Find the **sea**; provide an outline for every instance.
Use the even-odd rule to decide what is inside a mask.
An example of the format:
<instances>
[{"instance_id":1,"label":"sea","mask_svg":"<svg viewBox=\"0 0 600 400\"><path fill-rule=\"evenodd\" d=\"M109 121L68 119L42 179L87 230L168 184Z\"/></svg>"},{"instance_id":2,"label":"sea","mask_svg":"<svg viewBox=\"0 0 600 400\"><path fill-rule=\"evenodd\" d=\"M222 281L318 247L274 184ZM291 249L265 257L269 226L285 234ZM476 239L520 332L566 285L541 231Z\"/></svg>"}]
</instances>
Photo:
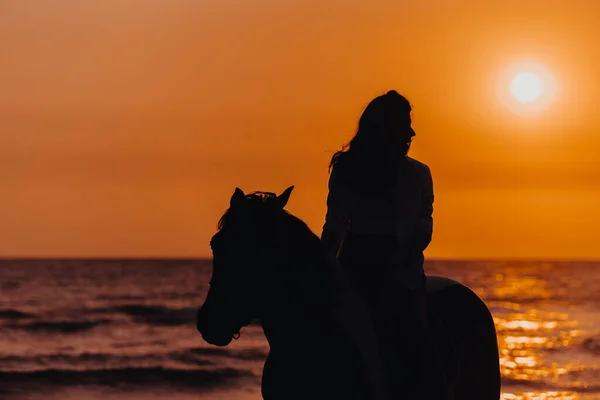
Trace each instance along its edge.
<instances>
[{"instance_id":1,"label":"sea","mask_svg":"<svg viewBox=\"0 0 600 400\"><path fill-rule=\"evenodd\" d=\"M205 343L195 328L195 313L205 298L211 273L211 261L186 259L68 260L49 259L0 261L0 400L30 399L92 400L201 399L260 400L261 371L268 347L259 325L250 325L242 330L241 337L226 348L218 348ZM497 331L502 375L502 400L538 399L600 399L600 262L500 261L460 261L428 260L425 267L428 274L446 276L462 282L483 298L493 314Z\"/></svg>"}]
</instances>

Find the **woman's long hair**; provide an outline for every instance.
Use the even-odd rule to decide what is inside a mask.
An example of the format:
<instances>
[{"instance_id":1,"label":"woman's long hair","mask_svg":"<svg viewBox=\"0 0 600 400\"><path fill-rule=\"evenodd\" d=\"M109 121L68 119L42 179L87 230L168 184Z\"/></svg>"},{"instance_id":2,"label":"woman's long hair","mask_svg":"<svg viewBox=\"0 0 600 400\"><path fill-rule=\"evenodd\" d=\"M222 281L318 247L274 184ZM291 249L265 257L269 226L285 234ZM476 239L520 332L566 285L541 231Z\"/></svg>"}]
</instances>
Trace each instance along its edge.
<instances>
[{"instance_id":1,"label":"woman's long hair","mask_svg":"<svg viewBox=\"0 0 600 400\"><path fill-rule=\"evenodd\" d=\"M400 163L406 158L414 132L410 126L410 118L411 106L408 100L397 92L392 90L372 100L367 106L360 117L357 131L351 140L332 156L329 169L335 168L337 174L355 189L362 192L386 192L392 189L397 179Z\"/></svg>"}]
</instances>

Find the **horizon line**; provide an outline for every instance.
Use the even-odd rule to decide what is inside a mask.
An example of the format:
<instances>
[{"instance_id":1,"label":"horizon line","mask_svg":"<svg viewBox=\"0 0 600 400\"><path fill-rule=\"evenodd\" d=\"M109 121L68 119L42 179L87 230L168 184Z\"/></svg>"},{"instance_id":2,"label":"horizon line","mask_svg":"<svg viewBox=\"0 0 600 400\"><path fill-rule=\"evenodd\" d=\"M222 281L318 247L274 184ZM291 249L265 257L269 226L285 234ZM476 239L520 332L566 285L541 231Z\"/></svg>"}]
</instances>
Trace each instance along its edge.
<instances>
[{"instance_id":1,"label":"horizon line","mask_svg":"<svg viewBox=\"0 0 600 400\"><path fill-rule=\"evenodd\" d=\"M208 261L213 259L209 256L202 257L184 256L0 256L0 261L92 261L115 261L119 260L128 261ZM568 262L591 263L600 263L600 258L579 258L575 257L571 258L559 257L553 258L543 257L539 258L531 257L508 257L504 258L496 257L466 257L462 258L448 257L426 257L424 262L524 262Z\"/></svg>"}]
</instances>

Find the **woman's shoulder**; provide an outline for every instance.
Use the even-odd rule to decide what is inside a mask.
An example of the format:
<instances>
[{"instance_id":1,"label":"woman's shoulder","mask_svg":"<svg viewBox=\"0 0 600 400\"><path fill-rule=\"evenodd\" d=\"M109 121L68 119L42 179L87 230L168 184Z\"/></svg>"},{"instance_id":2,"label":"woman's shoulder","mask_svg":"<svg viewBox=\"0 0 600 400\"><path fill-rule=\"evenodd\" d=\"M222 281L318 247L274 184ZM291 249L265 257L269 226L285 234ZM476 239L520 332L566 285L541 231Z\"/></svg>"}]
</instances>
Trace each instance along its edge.
<instances>
[{"instance_id":1,"label":"woman's shoulder","mask_svg":"<svg viewBox=\"0 0 600 400\"><path fill-rule=\"evenodd\" d=\"M346 190L355 191L357 180L357 172L351 159L347 153L340 153L331 167L329 182L329 187L343 188Z\"/></svg>"},{"instance_id":2,"label":"woman's shoulder","mask_svg":"<svg viewBox=\"0 0 600 400\"><path fill-rule=\"evenodd\" d=\"M427 182L427 185L430 185L433 179L431 171L428 165L418 160L408 157L407 159L410 171L409 174L419 181L424 183Z\"/></svg>"},{"instance_id":3,"label":"woman's shoulder","mask_svg":"<svg viewBox=\"0 0 600 400\"><path fill-rule=\"evenodd\" d=\"M425 164L425 163L410 157L406 157L408 163L412 169L421 173L430 174L431 174L431 172L429 166Z\"/></svg>"}]
</instances>

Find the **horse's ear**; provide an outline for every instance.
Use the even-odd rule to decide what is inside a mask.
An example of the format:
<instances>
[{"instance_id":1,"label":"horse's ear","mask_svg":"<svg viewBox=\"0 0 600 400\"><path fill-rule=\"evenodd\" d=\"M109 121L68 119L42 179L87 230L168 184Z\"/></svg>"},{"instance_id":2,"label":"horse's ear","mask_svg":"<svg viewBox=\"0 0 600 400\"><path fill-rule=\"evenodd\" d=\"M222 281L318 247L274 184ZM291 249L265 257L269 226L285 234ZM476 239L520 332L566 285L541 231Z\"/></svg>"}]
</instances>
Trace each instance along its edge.
<instances>
[{"instance_id":1,"label":"horse's ear","mask_svg":"<svg viewBox=\"0 0 600 400\"><path fill-rule=\"evenodd\" d=\"M289 186L281 195L277 196L276 201L279 207L283 209L285 207L289 200L291 193L294 188L294 186Z\"/></svg>"},{"instance_id":2,"label":"horse's ear","mask_svg":"<svg viewBox=\"0 0 600 400\"><path fill-rule=\"evenodd\" d=\"M233 207L240 204L244 201L246 196L242 190L239 188L237 186L230 200L230 207Z\"/></svg>"}]
</instances>

